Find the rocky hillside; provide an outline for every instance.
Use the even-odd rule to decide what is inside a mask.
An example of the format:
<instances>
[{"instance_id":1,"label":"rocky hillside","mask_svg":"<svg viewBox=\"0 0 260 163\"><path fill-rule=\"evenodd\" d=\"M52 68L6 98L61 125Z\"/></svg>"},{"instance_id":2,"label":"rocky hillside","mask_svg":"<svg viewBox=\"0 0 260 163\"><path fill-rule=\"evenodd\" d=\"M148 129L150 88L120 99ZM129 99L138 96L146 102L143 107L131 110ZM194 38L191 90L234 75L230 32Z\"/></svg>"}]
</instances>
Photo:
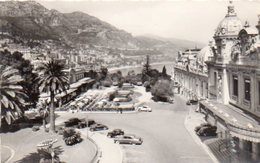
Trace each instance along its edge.
<instances>
[{"instance_id":1,"label":"rocky hillside","mask_svg":"<svg viewBox=\"0 0 260 163\"><path fill-rule=\"evenodd\" d=\"M65 40L74 43L79 43L99 45L109 46L128 47L136 47L136 43L134 38L128 33L124 31L119 30L111 25L96 18L87 14L80 12L76 12L63 14L58 11L54 10L49 10L37 2L31 1L17 2L19 1L9 1L5 2L1 1L0 4L0 23L2 27L2 30L6 30L14 35L18 35L26 38L41 39L46 39Z\"/></svg>"},{"instance_id":2,"label":"rocky hillside","mask_svg":"<svg viewBox=\"0 0 260 163\"><path fill-rule=\"evenodd\" d=\"M56 10L49 10L37 2L31 1L0 1L0 30L11 33L12 35L30 39L47 39L58 40L74 44L88 44L120 48L153 48L161 50L167 50L171 49L175 52L182 45L176 45L179 43L173 43L167 40L162 40L154 38L140 37L134 37L130 34L113 26L94 17L82 12L62 13Z\"/></svg>"}]
</instances>

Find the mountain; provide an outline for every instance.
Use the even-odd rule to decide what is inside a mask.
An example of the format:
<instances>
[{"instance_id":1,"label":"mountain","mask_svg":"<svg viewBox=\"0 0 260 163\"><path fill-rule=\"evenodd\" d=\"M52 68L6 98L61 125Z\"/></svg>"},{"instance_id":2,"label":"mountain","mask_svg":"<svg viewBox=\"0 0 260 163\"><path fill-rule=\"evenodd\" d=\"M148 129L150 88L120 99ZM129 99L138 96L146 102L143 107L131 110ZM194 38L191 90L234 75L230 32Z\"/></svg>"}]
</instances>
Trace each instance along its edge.
<instances>
[{"instance_id":1,"label":"mountain","mask_svg":"<svg viewBox=\"0 0 260 163\"><path fill-rule=\"evenodd\" d=\"M0 26L2 31L11 33L14 36L18 36L25 39L48 40L48 39L60 41L71 44L82 44L95 45L115 48L150 49L160 50L167 53L175 53L181 47L185 47L189 44L187 41L179 40L168 40L160 38L142 36L138 37L134 37L129 33L123 30L120 30L113 26L95 17L82 12L62 13L56 10L49 10L40 4L34 1L0 1Z\"/></svg>"},{"instance_id":2,"label":"mountain","mask_svg":"<svg viewBox=\"0 0 260 163\"><path fill-rule=\"evenodd\" d=\"M130 47L134 48L136 43L132 35L122 30L119 30L113 26L94 17L87 14L81 12L65 13L61 13L56 10L49 10L40 4L34 1L0 1L0 22L2 29L7 30L14 35L21 36L25 38L40 39L44 39L65 40L69 42L75 43L90 44L107 46L124 47Z\"/></svg>"},{"instance_id":3,"label":"mountain","mask_svg":"<svg viewBox=\"0 0 260 163\"><path fill-rule=\"evenodd\" d=\"M193 48L196 47L201 48L207 45L204 43L192 41L180 39L174 38L167 38L154 35L150 34L144 34L146 35L138 36L138 38L147 38L145 39L150 38L152 40L156 40L164 42L168 42L173 45L178 46L179 49Z\"/></svg>"}]
</instances>

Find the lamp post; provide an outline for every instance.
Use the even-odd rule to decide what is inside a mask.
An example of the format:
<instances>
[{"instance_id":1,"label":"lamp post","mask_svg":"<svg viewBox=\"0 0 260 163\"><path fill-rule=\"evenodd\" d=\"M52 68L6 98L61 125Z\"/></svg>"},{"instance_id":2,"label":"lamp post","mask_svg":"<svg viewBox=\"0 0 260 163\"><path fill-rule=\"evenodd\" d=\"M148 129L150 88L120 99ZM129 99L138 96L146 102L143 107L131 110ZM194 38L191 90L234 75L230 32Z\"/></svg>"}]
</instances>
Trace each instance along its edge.
<instances>
[{"instance_id":1,"label":"lamp post","mask_svg":"<svg viewBox=\"0 0 260 163\"><path fill-rule=\"evenodd\" d=\"M87 124L87 139L88 137L88 132L89 124L88 119L88 115L86 116Z\"/></svg>"}]
</instances>

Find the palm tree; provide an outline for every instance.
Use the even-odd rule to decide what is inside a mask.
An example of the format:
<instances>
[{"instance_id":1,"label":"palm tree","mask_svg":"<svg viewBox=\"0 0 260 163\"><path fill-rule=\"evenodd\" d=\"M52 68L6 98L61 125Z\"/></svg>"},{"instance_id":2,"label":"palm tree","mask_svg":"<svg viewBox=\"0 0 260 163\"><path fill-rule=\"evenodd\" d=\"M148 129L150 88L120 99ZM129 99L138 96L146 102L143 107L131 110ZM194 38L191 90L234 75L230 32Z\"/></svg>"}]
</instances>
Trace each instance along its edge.
<instances>
[{"instance_id":1,"label":"palm tree","mask_svg":"<svg viewBox=\"0 0 260 163\"><path fill-rule=\"evenodd\" d=\"M59 62L52 60L47 63L43 63L39 68L39 69L41 73L39 76L39 82L38 80L39 88L40 93L45 92L50 95L50 105L51 103L50 110L50 131L55 132L55 108L54 99L56 94L64 91L68 88L69 84L68 79L66 75L63 71L65 69L65 65L59 63Z\"/></svg>"},{"instance_id":2,"label":"palm tree","mask_svg":"<svg viewBox=\"0 0 260 163\"><path fill-rule=\"evenodd\" d=\"M19 73L19 71L9 66L6 66L0 65L0 94L1 114L1 121L3 117L9 125L10 124L15 120L23 116L23 107L24 109L26 95L23 92L23 88L19 83L23 80Z\"/></svg>"}]
</instances>

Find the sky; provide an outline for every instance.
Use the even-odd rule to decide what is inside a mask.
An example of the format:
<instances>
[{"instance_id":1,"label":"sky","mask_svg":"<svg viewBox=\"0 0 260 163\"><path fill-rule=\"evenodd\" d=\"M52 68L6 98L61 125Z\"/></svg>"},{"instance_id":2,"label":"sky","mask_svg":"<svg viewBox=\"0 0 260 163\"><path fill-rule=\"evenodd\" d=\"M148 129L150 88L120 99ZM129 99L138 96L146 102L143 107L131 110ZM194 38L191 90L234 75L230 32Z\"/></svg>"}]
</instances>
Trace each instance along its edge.
<instances>
[{"instance_id":1,"label":"sky","mask_svg":"<svg viewBox=\"0 0 260 163\"><path fill-rule=\"evenodd\" d=\"M133 0L135 1L124 1L120 0L116 1L107 0L99 1L91 0L93 1L75 0L57 0L53 1L47 0L36 0L49 9L55 9L61 12L66 13L76 11L81 11L98 18L120 29L122 29L130 33L135 36L138 35L152 35L170 38L176 38L206 43L211 40L214 33L219 23L226 15L229 2L225 0L175 0L167 1L163 0L157 1L156 0L150 1L147 0L143 1ZM258 21L257 15L260 15L260 0L248 1L250 0L241 0L232 2L235 7L235 11L242 22L249 21L251 26L255 26Z\"/></svg>"}]
</instances>

